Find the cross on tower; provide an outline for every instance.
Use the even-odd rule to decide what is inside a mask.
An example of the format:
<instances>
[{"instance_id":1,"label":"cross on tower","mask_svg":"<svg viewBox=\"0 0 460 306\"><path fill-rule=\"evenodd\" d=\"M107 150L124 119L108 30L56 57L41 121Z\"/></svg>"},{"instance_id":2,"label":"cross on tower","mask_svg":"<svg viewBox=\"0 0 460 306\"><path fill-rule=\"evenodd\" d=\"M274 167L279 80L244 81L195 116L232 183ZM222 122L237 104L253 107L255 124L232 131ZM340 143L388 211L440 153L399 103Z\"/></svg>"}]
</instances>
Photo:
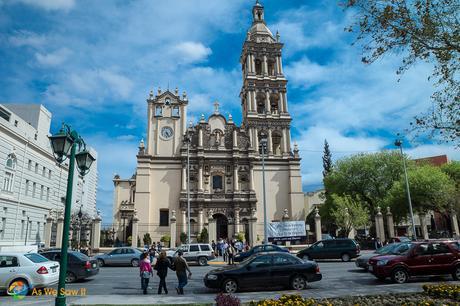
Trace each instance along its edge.
<instances>
[{"instance_id":1,"label":"cross on tower","mask_svg":"<svg viewBox=\"0 0 460 306\"><path fill-rule=\"evenodd\" d=\"M214 104L214 112L215 114L219 114L219 103L217 100Z\"/></svg>"}]
</instances>

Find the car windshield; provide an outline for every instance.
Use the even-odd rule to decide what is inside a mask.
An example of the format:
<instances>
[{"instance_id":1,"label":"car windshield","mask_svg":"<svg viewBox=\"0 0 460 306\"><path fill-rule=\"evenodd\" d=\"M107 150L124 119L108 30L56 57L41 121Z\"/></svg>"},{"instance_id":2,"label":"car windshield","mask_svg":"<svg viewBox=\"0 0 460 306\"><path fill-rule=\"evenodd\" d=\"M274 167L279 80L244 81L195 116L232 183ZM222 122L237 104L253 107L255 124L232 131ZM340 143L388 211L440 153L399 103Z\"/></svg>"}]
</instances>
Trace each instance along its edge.
<instances>
[{"instance_id":1,"label":"car windshield","mask_svg":"<svg viewBox=\"0 0 460 306\"><path fill-rule=\"evenodd\" d=\"M38 263L45 262L49 261L49 259L39 254L35 253L27 253L29 254L24 254L24 256L34 263Z\"/></svg>"},{"instance_id":2,"label":"car windshield","mask_svg":"<svg viewBox=\"0 0 460 306\"><path fill-rule=\"evenodd\" d=\"M411 247L411 243L400 243L402 244L398 244L398 246L392 250L391 249L391 254L398 255L402 255L407 254L409 250Z\"/></svg>"},{"instance_id":3,"label":"car windshield","mask_svg":"<svg viewBox=\"0 0 460 306\"><path fill-rule=\"evenodd\" d=\"M387 254L389 253L398 246L399 246L399 243L391 243L393 244L389 244L378 249L376 251L377 254Z\"/></svg>"}]
</instances>

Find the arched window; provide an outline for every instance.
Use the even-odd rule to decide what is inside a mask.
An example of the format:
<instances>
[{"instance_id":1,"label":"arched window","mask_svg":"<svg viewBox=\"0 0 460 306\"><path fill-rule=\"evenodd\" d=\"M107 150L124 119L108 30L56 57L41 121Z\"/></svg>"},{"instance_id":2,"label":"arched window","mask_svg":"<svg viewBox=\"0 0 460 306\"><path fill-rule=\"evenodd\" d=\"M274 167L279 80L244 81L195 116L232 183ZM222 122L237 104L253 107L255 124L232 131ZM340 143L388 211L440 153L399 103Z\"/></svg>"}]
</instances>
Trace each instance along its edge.
<instances>
[{"instance_id":1,"label":"arched window","mask_svg":"<svg viewBox=\"0 0 460 306\"><path fill-rule=\"evenodd\" d=\"M262 62L258 59L255 60L255 65L256 73L257 75L261 75L262 73Z\"/></svg>"},{"instance_id":2,"label":"arched window","mask_svg":"<svg viewBox=\"0 0 460 306\"><path fill-rule=\"evenodd\" d=\"M213 175L212 178L212 186L213 190L223 190L223 179L222 175Z\"/></svg>"},{"instance_id":3,"label":"arched window","mask_svg":"<svg viewBox=\"0 0 460 306\"><path fill-rule=\"evenodd\" d=\"M173 106L172 115L174 117L180 117L180 113L179 106Z\"/></svg>"},{"instance_id":4,"label":"arched window","mask_svg":"<svg viewBox=\"0 0 460 306\"><path fill-rule=\"evenodd\" d=\"M275 61L270 59L270 60L267 61L268 70L268 74L271 76L274 76L275 74Z\"/></svg>"},{"instance_id":5,"label":"arched window","mask_svg":"<svg viewBox=\"0 0 460 306\"><path fill-rule=\"evenodd\" d=\"M4 175L2 190L11 193L13 190L14 179L14 175L15 173L17 160L15 155L13 154L9 154L6 161Z\"/></svg>"},{"instance_id":6,"label":"arched window","mask_svg":"<svg viewBox=\"0 0 460 306\"><path fill-rule=\"evenodd\" d=\"M270 97L271 112L274 114L278 114L279 112L279 98L277 94L272 94Z\"/></svg>"},{"instance_id":7,"label":"arched window","mask_svg":"<svg viewBox=\"0 0 460 306\"><path fill-rule=\"evenodd\" d=\"M256 97L257 109L257 113L262 114L266 113L265 112L265 95L262 93L258 93Z\"/></svg>"},{"instance_id":8,"label":"arched window","mask_svg":"<svg viewBox=\"0 0 460 306\"><path fill-rule=\"evenodd\" d=\"M162 116L162 106L158 105L155 107L155 116Z\"/></svg>"}]
</instances>

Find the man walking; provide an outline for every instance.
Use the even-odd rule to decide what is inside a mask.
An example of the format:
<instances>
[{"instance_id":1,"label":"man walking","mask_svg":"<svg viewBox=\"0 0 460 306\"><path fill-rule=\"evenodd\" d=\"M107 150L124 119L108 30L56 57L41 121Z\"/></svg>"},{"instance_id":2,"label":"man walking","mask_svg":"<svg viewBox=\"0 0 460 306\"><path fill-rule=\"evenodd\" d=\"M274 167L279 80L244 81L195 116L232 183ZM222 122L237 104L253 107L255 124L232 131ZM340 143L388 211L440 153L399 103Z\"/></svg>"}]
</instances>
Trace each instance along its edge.
<instances>
[{"instance_id":1,"label":"man walking","mask_svg":"<svg viewBox=\"0 0 460 306\"><path fill-rule=\"evenodd\" d=\"M180 296L184 294L184 292L183 288L187 285L188 281L188 278L190 278L192 274L186 261L183 257L183 253L180 249L178 252L178 256L174 259L174 269L176 270L176 274L178 279L178 287L176 288L177 292ZM189 273L187 278L187 272Z\"/></svg>"}]
</instances>

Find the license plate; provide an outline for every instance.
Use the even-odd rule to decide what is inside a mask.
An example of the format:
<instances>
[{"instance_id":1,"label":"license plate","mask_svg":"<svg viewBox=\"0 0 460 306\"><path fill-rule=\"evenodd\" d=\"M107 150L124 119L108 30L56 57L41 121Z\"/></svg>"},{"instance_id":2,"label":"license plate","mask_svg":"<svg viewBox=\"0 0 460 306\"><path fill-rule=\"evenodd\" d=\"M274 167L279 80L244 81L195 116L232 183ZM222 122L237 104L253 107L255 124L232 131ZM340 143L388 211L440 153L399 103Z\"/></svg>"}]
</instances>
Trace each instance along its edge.
<instances>
[{"instance_id":1,"label":"license plate","mask_svg":"<svg viewBox=\"0 0 460 306\"><path fill-rule=\"evenodd\" d=\"M96 263L93 263L92 266L94 268L96 268L97 264L96 266Z\"/></svg>"},{"instance_id":2,"label":"license plate","mask_svg":"<svg viewBox=\"0 0 460 306\"><path fill-rule=\"evenodd\" d=\"M52 268L51 270L53 274L54 273L56 272L56 268Z\"/></svg>"},{"instance_id":3,"label":"license plate","mask_svg":"<svg viewBox=\"0 0 460 306\"><path fill-rule=\"evenodd\" d=\"M371 264L368 268L369 271L373 271L373 267Z\"/></svg>"}]
</instances>

